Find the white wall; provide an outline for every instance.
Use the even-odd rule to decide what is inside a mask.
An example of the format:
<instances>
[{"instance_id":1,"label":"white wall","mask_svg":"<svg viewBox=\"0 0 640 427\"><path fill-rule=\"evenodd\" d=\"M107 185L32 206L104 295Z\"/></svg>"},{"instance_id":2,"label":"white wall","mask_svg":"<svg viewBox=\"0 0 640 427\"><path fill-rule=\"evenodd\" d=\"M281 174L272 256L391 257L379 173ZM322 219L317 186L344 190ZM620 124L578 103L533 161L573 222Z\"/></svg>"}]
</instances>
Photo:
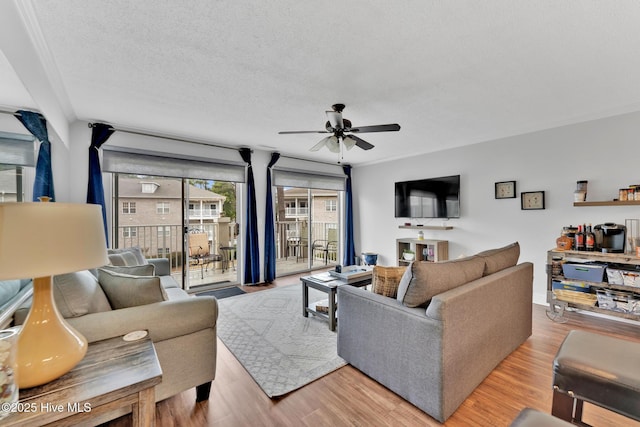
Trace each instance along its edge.
<instances>
[{"instance_id":1,"label":"white wall","mask_svg":"<svg viewBox=\"0 0 640 427\"><path fill-rule=\"evenodd\" d=\"M617 196L618 190L631 184L640 184L640 112L473 145L394 161L355 168L353 173L356 252L379 252L378 265L396 265L395 238L417 236L418 230L398 229L406 221L418 223L415 219L394 218L394 182L398 181L461 174L461 218L447 221L455 229L446 231L424 230L425 238L449 240L449 259L518 241L521 246L521 260L534 262L534 301L543 304L546 300L546 252L553 247L562 227L569 224L614 222L624 224L625 218L640 218L640 207L573 207L573 194L578 180L589 180L587 201L610 200ZM545 190L546 209L539 211L521 211L519 192ZM516 180L518 198L495 200L494 195L494 182ZM442 225L443 220L419 220L425 225Z\"/></svg>"}]
</instances>

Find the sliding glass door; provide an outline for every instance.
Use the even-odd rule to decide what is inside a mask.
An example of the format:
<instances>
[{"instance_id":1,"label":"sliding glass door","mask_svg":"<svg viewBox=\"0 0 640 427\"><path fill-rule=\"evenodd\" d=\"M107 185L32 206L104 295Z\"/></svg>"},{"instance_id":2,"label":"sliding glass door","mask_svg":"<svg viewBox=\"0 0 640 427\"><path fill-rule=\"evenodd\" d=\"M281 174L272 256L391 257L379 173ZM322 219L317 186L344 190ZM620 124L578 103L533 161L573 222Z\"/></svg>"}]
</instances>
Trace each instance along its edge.
<instances>
[{"instance_id":1,"label":"sliding glass door","mask_svg":"<svg viewBox=\"0 0 640 427\"><path fill-rule=\"evenodd\" d=\"M116 174L114 176L114 231L116 247L139 246L147 258L169 258L172 275L186 290L205 287L212 288L238 283L235 255L236 232L235 199L236 184L232 183L146 175Z\"/></svg>"},{"instance_id":2,"label":"sliding glass door","mask_svg":"<svg viewBox=\"0 0 640 427\"><path fill-rule=\"evenodd\" d=\"M338 253L340 246L340 191L294 187L276 186L275 196L276 216L276 275L280 276L329 267L338 263Z\"/></svg>"}]
</instances>

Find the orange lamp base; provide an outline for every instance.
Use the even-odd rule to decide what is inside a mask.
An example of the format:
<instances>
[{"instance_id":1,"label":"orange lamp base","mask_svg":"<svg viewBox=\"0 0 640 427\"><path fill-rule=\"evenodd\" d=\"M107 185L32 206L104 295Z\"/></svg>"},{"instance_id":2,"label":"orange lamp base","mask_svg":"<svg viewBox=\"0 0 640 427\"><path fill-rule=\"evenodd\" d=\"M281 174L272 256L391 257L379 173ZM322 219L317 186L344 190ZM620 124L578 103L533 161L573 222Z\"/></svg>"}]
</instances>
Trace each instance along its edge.
<instances>
[{"instance_id":1,"label":"orange lamp base","mask_svg":"<svg viewBox=\"0 0 640 427\"><path fill-rule=\"evenodd\" d=\"M32 307L18 337L17 352L17 377L19 388L28 388L48 383L60 377L75 367L85 356L87 349L87 341L82 335L66 323L56 308L53 296L52 277L34 278L33 285L34 290Z\"/></svg>"}]
</instances>

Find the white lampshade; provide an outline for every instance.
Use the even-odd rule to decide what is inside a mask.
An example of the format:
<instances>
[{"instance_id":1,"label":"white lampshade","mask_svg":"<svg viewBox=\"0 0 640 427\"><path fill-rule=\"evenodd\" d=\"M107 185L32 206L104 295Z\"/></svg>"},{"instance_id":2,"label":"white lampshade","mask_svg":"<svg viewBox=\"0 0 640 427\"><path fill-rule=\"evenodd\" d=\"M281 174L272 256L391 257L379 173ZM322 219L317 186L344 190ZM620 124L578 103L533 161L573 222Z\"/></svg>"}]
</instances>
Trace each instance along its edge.
<instances>
[{"instance_id":1,"label":"white lampshade","mask_svg":"<svg viewBox=\"0 0 640 427\"><path fill-rule=\"evenodd\" d=\"M311 148L310 151L314 152L319 150L325 146L330 139L331 137L329 136L324 138Z\"/></svg>"},{"instance_id":2,"label":"white lampshade","mask_svg":"<svg viewBox=\"0 0 640 427\"><path fill-rule=\"evenodd\" d=\"M331 136L327 141L326 145L331 152L338 153L340 152L340 148L338 138L335 136Z\"/></svg>"},{"instance_id":3,"label":"white lampshade","mask_svg":"<svg viewBox=\"0 0 640 427\"><path fill-rule=\"evenodd\" d=\"M44 203L0 203L0 280L21 279L50 276L83 270L109 264L107 255L101 206L91 204Z\"/></svg>"},{"instance_id":4,"label":"white lampshade","mask_svg":"<svg viewBox=\"0 0 640 427\"><path fill-rule=\"evenodd\" d=\"M357 141L349 136L345 136L343 139L343 143L346 149L349 150L355 146Z\"/></svg>"}]
</instances>

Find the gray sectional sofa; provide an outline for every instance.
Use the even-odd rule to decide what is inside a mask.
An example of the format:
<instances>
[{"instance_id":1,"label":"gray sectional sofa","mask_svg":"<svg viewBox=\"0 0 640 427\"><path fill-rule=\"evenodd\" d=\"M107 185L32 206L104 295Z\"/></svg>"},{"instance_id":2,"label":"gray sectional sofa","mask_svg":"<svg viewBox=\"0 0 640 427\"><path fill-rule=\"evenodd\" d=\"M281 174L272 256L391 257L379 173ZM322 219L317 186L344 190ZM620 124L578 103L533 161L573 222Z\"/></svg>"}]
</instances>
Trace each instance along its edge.
<instances>
[{"instance_id":1,"label":"gray sectional sofa","mask_svg":"<svg viewBox=\"0 0 640 427\"><path fill-rule=\"evenodd\" d=\"M217 300L213 297L194 297L187 294L170 275L169 261L165 259L143 259L138 251L136 260L127 255L124 262L120 254L111 253L109 257L113 265L93 271L87 270L53 277L54 296L58 310L71 326L85 336L89 343L126 334L136 330L148 330L155 347L162 370L162 382L156 388L156 402L193 387L197 387L197 400L208 400L211 382L215 377L217 348L216 325L218 313ZM22 324L28 312L31 300L15 312L15 324Z\"/></svg>"},{"instance_id":2,"label":"gray sectional sofa","mask_svg":"<svg viewBox=\"0 0 640 427\"><path fill-rule=\"evenodd\" d=\"M399 285L397 299L379 295L360 288L344 286L338 288L338 306L340 311L338 325L338 354L350 364L441 422L449 418L462 403L498 364L526 340L532 334L532 300L533 264L526 262L516 265L519 254L519 245L515 244L462 259L435 263L415 262L406 270Z\"/></svg>"}]
</instances>

